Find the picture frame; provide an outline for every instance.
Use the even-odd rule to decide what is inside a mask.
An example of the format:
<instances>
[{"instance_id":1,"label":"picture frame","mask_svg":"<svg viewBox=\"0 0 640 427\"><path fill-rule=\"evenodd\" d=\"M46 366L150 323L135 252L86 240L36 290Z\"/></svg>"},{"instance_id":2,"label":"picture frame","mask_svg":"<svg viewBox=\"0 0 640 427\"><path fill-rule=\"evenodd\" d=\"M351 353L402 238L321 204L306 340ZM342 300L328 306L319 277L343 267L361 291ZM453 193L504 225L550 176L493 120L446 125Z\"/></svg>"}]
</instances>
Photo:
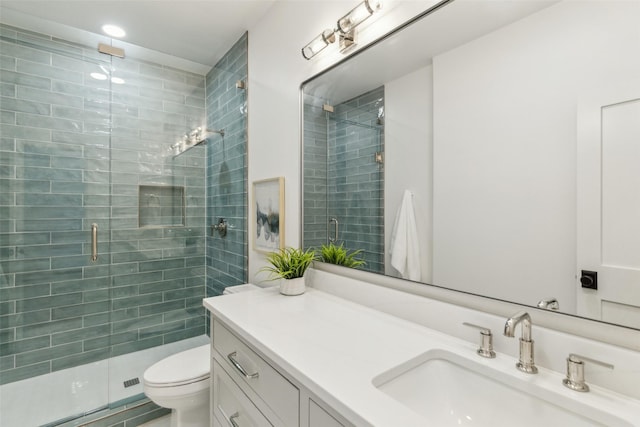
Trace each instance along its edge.
<instances>
[{"instance_id":1,"label":"picture frame","mask_svg":"<svg viewBox=\"0 0 640 427\"><path fill-rule=\"evenodd\" d=\"M255 251L266 253L276 251L284 247L284 181L284 177L273 178L255 181L253 183L254 223L256 226L252 239L252 246Z\"/></svg>"}]
</instances>

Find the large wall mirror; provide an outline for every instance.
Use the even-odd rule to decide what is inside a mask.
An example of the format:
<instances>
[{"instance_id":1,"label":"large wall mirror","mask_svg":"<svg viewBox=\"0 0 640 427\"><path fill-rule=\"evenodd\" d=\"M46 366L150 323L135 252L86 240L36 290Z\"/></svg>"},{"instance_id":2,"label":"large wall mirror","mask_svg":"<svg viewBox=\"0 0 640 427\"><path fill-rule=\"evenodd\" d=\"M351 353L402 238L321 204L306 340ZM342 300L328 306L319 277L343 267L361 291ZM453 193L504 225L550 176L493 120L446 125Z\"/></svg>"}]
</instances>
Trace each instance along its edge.
<instances>
[{"instance_id":1,"label":"large wall mirror","mask_svg":"<svg viewBox=\"0 0 640 427\"><path fill-rule=\"evenodd\" d=\"M640 25L640 2L607 0L525 1L448 1L379 41L303 84L303 246L316 248L333 243L350 251L359 250L363 270L640 329Z\"/></svg>"}]
</instances>

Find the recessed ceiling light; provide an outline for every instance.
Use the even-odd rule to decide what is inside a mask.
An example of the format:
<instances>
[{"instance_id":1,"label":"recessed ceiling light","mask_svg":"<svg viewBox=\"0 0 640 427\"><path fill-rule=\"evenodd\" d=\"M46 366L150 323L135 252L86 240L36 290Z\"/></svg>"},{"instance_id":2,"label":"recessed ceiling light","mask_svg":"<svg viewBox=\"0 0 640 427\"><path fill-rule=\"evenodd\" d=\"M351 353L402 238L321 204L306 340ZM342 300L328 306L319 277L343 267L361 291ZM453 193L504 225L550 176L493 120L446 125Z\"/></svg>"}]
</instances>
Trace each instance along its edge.
<instances>
[{"instance_id":1,"label":"recessed ceiling light","mask_svg":"<svg viewBox=\"0 0 640 427\"><path fill-rule=\"evenodd\" d=\"M125 82L125 80L121 78L117 77L112 77L111 80L112 83L117 84L124 84Z\"/></svg>"},{"instance_id":2,"label":"recessed ceiling light","mask_svg":"<svg viewBox=\"0 0 640 427\"><path fill-rule=\"evenodd\" d=\"M125 36L126 32L121 28L117 26L109 24L102 26L102 30L108 35L112 37L121 38Z\"/></svg>"},{"instance_id":3,"label":"recessed ceiling light","mask_svg":"<svg viewBox=\"0 0 640 427\"><path fill-rule=\"evenodd\" d=\"M106 80L107 78L108 77L104 74L96 72L92 72L94 73L90 73L90 76L95 79L98 80Z\"/></svg>"}]
</instances>

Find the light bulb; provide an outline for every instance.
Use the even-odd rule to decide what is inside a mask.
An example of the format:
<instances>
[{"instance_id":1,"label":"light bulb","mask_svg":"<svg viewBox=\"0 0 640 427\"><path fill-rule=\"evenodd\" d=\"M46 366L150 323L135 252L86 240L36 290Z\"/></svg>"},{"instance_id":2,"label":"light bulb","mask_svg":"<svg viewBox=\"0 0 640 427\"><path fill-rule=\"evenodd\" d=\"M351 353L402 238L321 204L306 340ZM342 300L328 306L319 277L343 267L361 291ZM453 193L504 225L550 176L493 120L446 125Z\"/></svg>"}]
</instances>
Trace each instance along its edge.
<instances>
[{"instance_id":1,"label":"light bulb","mask_svg":"<svg viewBox=\"0 0 640 427\"><path fill-rule=\"evenodd\" d=\"M375 12L382 8L382 0L365 0L337 21L338 29L343 33L347 33L371 16Z\"/></svg>"},{"instance_id":2,"label":"light bulb","mask_svg":"<svg viewBox=\"0 0 640 427\"><path fill-rule=\"evenodd\" d=\"M310 59L322 50L335 41L335 34L333 29L327 29L302 48L302 54L305 59Z\"/></svg>"}]
</instances>

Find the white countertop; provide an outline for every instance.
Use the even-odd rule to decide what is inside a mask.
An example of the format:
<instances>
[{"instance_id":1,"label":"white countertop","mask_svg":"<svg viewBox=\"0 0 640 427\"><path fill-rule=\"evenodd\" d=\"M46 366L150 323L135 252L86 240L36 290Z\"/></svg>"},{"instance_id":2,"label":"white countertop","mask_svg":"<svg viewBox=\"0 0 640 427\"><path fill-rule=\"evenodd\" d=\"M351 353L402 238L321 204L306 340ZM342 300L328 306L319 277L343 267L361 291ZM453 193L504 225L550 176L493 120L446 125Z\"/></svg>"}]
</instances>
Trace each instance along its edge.
<instances>
[{"instance_id":1,"label":"white countertop","mask_svg":"<svg viewBox=\"0 0 640 427\"><path fill-rule=\"evenodd\" d=\"M289 374L352 423L358 426L422 426L429 425L423 417L407 408L373 386L372 378L431 349L441 349L465 353L478 358L477 362L516 372L514 358L501 354L495 359L485 359L475 356L476 344L467 342L311 288L303 295L291 297L280 295L277 287L204 299L204 305L217 318L227 325L265 356ZM549 387L556 387L562 376L549 370L546 375L528 376L527 381L535 381ZM585 393L583 399L598 399L597 393Z\"/></svg>"},{"instance_id":2,"label":"white countertop","mask_svg":"<svg viewBox=\"0 0 640 427\"><path fill-rule=\"evenodd\" d=\"M303 295L291 297L279 295L277 287L258 291L205 299L204 303L213 315L240 333L242 337L268 358L288 372L312 392L356 425L397 426L424 425L424 419L409 411L375 388L371 382L373 377L423 352L430 347L426 344L436 336L441 339L446 336L425 328L310 288Z\"/></svg>"}]
</instances>

